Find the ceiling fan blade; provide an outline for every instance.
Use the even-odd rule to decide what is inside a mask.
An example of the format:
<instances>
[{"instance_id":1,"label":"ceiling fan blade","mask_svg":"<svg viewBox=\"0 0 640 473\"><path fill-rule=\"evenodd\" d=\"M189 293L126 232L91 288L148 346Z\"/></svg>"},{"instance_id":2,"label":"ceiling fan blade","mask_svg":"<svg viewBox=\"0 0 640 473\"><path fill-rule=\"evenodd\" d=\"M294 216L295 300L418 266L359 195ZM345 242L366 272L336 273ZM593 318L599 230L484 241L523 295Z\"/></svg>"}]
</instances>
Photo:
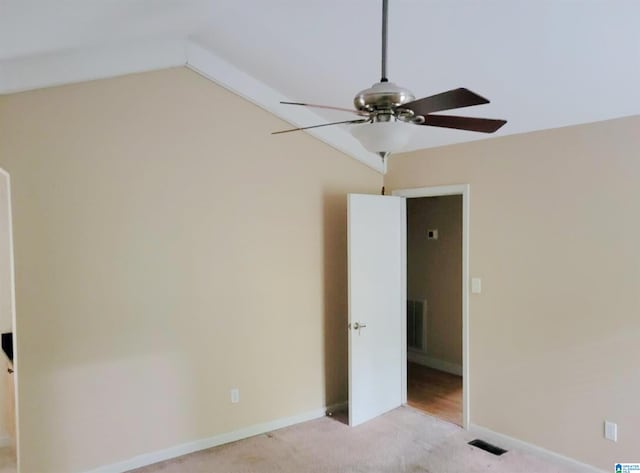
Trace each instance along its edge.
<instances>
[{"instance_id":1,"label":"ceiling fan blade","mask_svg":"<svg viewBox=\"0 0 640 473\"><path fill-rule=\"evenodd\" d=\"M336 122L322 124L304 127L290 129L273 132L272 131L272 135L304 130L309 129L342 124L351 124L364 123L370 121L367 119L359 119L355 120L351 120Z\"/></svg>"},{"instance_id":2,"label":"ceiling fan blade","mask_svg":"<svg viewBox=\"0 0 640 473\"><path fill-rule=\"evenodd\" d=\"M507 122L506 120L468 117L451 116L441 115L428 115L424 117L425 121L417 124L424 125L472 131L487 133L493 133L503 126Z\"/></svg>"},{"instance_id":3,"label":"ceiling fan blade","mask_svg":"<svg viewBox=\"0 0 640 473\"><path fill-rule=\"evenodd\" d=\"M344 108L324 105L295 102L280 101L280 104L301 106L315 108L342 111L356 114L363 115L363 113L353 109Z\"/></svg>"},{"instance_id":4,"label":"ceiling fan blade","mask_svg":"<svg viewBox=\"0 0 640 473\"><path fill-rule=\"evenodd\" d=\"M447 110L490 103L489 100L465 88L459 88L413 101L402 105L402 108L406 108L412 110L417 115L421 115L425 116L430 113Z\"/></svg>"}]
</instances>

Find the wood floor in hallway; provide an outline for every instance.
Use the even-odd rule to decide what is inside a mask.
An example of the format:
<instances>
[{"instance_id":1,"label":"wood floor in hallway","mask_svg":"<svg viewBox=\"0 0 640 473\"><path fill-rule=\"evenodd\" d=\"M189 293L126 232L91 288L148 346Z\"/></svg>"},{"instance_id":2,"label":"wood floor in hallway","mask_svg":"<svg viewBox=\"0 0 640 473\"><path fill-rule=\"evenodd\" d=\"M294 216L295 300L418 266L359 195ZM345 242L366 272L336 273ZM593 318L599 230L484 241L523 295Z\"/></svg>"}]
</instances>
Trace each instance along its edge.
<instances>
[{"instance_id":1,"label":"wood floor in hallway","mask_svg":"<svg viewBox=\"0 0 640 473\"><path fill-rule=\"evenodd\" d=\"M407 376L407 386L408 404L413 407L435 416L441 419L462 426L462 377L451 374L413 363L408 363Z\"/></svg>"}]
</instances>

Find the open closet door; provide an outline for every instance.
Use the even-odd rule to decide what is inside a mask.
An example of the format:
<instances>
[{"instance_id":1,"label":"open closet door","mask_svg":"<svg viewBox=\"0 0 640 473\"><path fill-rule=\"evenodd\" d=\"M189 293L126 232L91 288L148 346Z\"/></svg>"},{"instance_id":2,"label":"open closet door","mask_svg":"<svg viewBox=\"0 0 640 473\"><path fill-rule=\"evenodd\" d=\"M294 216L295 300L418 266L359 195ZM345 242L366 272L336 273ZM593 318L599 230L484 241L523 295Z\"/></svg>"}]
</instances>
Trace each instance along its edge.
<instances>
[{"instance_id":1,"label":"open closet door","mask_svg":"<svg viewBox=\"0 0 640 473\"><path fill-rule=\"evenodd\" d=\"M348 237L349 359L349 425L355 426L380 415L402 404L402 352L406 335L402 333L402 321L406 314L406 296L403 292L402 274L404 270L406 215L405 199L400 197L372 195L349 194L348 199Z\"/></svg>"}]
</instances>

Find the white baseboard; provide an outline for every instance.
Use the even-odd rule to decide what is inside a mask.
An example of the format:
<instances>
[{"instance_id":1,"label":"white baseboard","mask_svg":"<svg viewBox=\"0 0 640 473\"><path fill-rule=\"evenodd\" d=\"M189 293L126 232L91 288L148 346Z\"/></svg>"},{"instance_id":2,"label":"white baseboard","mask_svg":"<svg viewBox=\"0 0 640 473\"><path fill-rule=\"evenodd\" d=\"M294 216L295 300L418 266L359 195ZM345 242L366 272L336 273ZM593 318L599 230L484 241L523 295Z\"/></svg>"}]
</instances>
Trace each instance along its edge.
<instances>
[{"instance_id":1,"label":"white baseboard","mask_svg":"<svg viewBox=\"0 0 640 473\"><path fill-rule=\"evenodd\" d=\"M506 449L515 449L525 453L529 453L541 458L551 461L557 464L576 469L585 473L606 473L606 471L562 455L523 441L491 430L477 425L472 424L469 428L469 432L474 436Z\"/></svg>"},{"instance_id":2,"label":"white baseboard","mask_svg":"<svg viewBox=\"0 0 640 473\"><path fill-rule=\"evenodd\" d=\"M208 438L202 439L134 457L120 462L100 467L86 472L87 473L124 473L130 470L146 466L195 452L258 435L300 423L323 417L329 412L338 411L348 406L348 402L341 402L326 407L290 417L278 419L268 422L254 425ZM469 426L469 432L474 436L507 449L514 449L537 456L568 467L576 468L585 473L606 473L605 471L551 451L545 449L474 424ZM0 437L0 446L5 446L9 444L9 437Z\"/></svg>"},{"instance_id":3,"label":"white baseboard","mask_svg":"<svg viewBox=\"0 0 640 473\"><path fill-rule=\"evenodd\" d=\"M424 353L409 350L407 353L407 357L408 361L442 371L456 375L461 376L463 375L463 370L461 365L445 361L429 356Z\"/></svg>"},{"instance_id":4,"label":"white baseboard","mask_svg":"<svg viewBox=\"0 0 640 473\"><path fill-rule=\"evenodd\" d=\"M85 473L123 473L133 469L139 468L202 450L251 437L300 423L324 417L327 411L337 410L347 403L339 403L290 417L283 418L247 427L234 431L225 433L208 438L202 439L146 454L139 455L135 457L116 463L99 467Z\"/></svg>"}]
</instances>

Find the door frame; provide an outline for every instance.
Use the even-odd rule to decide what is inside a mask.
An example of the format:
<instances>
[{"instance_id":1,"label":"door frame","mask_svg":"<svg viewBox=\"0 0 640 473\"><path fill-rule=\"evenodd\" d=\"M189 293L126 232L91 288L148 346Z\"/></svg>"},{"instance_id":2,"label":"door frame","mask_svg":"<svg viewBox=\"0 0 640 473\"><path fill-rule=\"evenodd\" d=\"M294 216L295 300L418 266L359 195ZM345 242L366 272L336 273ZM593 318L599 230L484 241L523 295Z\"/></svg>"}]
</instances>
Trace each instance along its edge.
<instances>
[{"instance_id":1,"label":"door frame","mask_svg":"<svg viewBox=\"0 0 640 473\"><path fill-rule=\"evenodd\" d=\"M20 446L19 415L19 402L18 355L16 312L15 277L14 235L13 234L13 213L11 181L11 175L4 169L0 167L0 176L6 179L7 191L8 242L9 248L9 254L10 278L9 282L10 286L11 307L13 354L14 399L15 419L15 439L16 471L20 473Z\"/></svg>"},{"instance_id":2,"label":"door frame","mask_svg":"<svg viewBox=\"0 0 640 473\"><path fill-rule=\"evenodd\" d=\"M462 327L463 349L462 365L463 375L463 409L462 416L464 429L468 430L470 426L470 403L469 322L469 272L470 188L470 184L460 184L456 185L436 186L393 190L392 195L407 198L432 197L454 195L462 195ZM403 341L402 354L402 404L407 405L407 358L406 335L406 317L403 317L402 324ZM407 264L406 245L403 245L402 264L405 269L402 273L401 289L406 299L407 289ZM406 224L402 230L402 237L406 243Z\"/></svg>"}]
</instances>

